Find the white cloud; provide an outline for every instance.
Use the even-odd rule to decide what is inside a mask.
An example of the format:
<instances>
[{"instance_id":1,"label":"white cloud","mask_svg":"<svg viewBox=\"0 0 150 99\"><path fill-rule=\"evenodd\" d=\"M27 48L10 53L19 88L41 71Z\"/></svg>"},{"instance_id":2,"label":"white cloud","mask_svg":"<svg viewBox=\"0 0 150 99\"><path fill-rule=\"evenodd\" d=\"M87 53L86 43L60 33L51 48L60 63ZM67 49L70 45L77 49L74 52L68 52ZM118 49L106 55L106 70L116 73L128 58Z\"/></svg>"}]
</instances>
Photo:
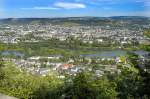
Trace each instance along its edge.
<instances>
[{"instance_id":1,"label":"white cloud","mask_svg":"<svg viewBox=\"0 0 150 99\"><path fill-rule=\"evenodd\" d=\"M20 9L27 10L58 10L60 8L50 7L34 7L32 8L22 8Z\"/></svg>"},{"instance_id":2,"label":"white cloud","mask_svg":"<svg viewBox=\"0 0 150 99\"><path fill-rule=\"evenodd\" d=\"M69 9L73 9L86 8L86 5L81 3L76 3L62 2L57 2L53 5L60 8Z\"/></svg>"},{"instance_id":3,"label":"white cloud","mask_svg":"<svg viewBox=\"0 0 150 99\"><path fill-rule=\"evenodd\" d=\"M85 5L81 3L76 3L62 2L57 2L52 5L55 7L40 7L36 6L38 7L25 8L21 8L21 9L26 10L57 10L62 8L65 9L73 9L86 8L86 5Z\"/></svg>"}]
</instances>

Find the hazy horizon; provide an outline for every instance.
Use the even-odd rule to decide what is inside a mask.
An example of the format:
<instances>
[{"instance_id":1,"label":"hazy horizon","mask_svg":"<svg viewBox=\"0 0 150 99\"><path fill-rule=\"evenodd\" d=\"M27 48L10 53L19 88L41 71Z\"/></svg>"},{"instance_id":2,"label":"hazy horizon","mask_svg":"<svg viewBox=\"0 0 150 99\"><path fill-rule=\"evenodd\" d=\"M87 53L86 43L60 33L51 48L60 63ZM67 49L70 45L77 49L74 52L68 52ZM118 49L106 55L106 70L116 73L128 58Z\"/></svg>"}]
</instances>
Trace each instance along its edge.
<instances>
[{"instance_id":1,"label":"hazy horizon","mask_svg":"<svg viewBox=\"0 0 150 99\"><path fill-rule=\"evenodd\" d=\"M16 19L14 18L18 19L17 18L19 19L28 18L26 19L31 18L38 18L36 19L40 18L44 18L42 19L46 18L50 19L53 18L51 19L56 18L85 18L83 17L90 18L95 18L93 17L98 18L106 18L119 17L141 17L150 18L149 16L109 16L105 17L101 16L69 16L63 17L59 16L61 17L10 17L0 18L1 19Z\"/></svg>"}]
</instances>

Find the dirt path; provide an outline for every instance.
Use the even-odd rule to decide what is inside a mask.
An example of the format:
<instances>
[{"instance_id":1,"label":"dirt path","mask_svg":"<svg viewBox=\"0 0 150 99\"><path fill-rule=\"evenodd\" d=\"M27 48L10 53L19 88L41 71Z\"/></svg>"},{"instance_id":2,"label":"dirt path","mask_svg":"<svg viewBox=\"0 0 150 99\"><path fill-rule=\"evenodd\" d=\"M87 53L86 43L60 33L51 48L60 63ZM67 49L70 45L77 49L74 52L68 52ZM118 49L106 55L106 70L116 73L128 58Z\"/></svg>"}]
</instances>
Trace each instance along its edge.
<instances>
[{"instance_id":1,"label":"dirt path","mask_svg":"<svg viewBox=\"0 0 150 99\"><path fill-rule=\"evenodd\" d=\"M18 98L8 96L0 93L0 99L16 99Z\"/></svg>"}]
</instances>

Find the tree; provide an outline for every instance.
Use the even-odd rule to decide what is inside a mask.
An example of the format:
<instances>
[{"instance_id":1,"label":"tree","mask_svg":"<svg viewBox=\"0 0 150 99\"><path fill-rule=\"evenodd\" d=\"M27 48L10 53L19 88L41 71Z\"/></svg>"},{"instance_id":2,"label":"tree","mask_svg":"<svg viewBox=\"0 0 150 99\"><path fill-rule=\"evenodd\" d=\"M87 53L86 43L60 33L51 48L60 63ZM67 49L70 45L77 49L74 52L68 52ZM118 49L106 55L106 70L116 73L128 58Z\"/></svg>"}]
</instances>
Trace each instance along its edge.
<instances>
[{"instance_id":1,"label":"tree","mask_svg":"<svg viewBox=\"0 0 150 99\"><path fill-rule=\"evenodd\" d=\"M137 74L139 73L133 70L135 69L130 69L126 67L125 67L121 69L121 74L118 75L115 79L115 81L117 85L117 90L119 94L118 95L119 98L122 99L128 99L135 98L133 99L140 97L139 90L142 82L142 78ZM133 68L132 66L131 68Z\"/></svg>"},{"instance_id":2,"label":"tree","mask_svg":"<svg viewBox=\"0 0 150 99\"><path fill-rule=\"evenodd\" d=\"M2 59L0 59L0 80L3 80L5 76L5 73L3 72L4 62L3 63Z\"/></svg>"},{"instance_id":3,"label":"tree","mask_svg":"<svg viewBox=\"0 0 150 99\"><path fill-rule=\"evenodd\" d=\"M116 99L117 93L115 90L115 88L116 88L114 83L112 83L106 78L99 79L95 78L95 77L92 73L86 72L82 72L78 74L77 75L73 80L72 78L72 83L71 83L67 86L65 88L65 92L64 90L65 97L69 98L70 99Z\"/></svg>"},{"instance_id":4,"label":"tree","mask_svg":"<svg viewBox=\"0 0 150 99\"><path fill-rule=\"evenodd\" d=\"M150 90L150 74L149 72L144 70L144 69L139 67L138 64L138 60L139 60L137 55L132 53L129 53L129 55L128 59L131 65L131 67L129 68L121 68L122 74L117 77L117 81L116 81L118 86L118 90L120 94L119 93L119 97L121 97L121 99L133 98L137 98L141 97L139 98L148 97L149 99L150 95L150 92L149 94Z\"/></svg>"},{"instance_id":5,"label":"tree","mask_svg":"<svg viewBox=\"0 0 150 99\"><path fill-rule=\"evenodd\" d=\"M148 37L150 38L150 29L146 30L144 34Z\"/></svg>"},{"instance_id":6,"label":"tree","mask_svg":"<svg viewBox=\"0 0 150 99\"><path fill-rule=\"evenodd\" d=\"M4 68L3 66L2 69L0 69L5 75L3 79L0 80L0 92L7 94L11 96L14 96L18 98L25 99L57 99L56 97L58 97L60 96L59 92L61 87L63 84L63 80L58 79L56 73L50 76L44 77L28 74L25 72L21 71L15 67L12 63L6 63ZM55 98L51 98L52 97L53 97Z\"/></svg>"}]
</instances>

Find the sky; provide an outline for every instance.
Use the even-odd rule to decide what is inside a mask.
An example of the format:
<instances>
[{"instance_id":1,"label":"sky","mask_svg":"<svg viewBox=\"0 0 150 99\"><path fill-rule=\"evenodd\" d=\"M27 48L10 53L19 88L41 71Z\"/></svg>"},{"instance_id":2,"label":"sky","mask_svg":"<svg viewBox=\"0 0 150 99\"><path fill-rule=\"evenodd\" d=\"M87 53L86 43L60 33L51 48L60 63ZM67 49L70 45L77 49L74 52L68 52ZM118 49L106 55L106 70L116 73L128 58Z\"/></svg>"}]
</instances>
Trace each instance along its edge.
<instances>
[{"instance_id":1,"label":"sky","mask_svg":"<svg viewBox=\"0 0 150 99\"><path fill-rule=\"evenodd\" d=\"M36 17L41 17L39 18L46 17L71 17L90 16L104 17L115 16L150 16L150 0L0 0L0 18L17 18Z\"/></svg>"}]
</instances>

